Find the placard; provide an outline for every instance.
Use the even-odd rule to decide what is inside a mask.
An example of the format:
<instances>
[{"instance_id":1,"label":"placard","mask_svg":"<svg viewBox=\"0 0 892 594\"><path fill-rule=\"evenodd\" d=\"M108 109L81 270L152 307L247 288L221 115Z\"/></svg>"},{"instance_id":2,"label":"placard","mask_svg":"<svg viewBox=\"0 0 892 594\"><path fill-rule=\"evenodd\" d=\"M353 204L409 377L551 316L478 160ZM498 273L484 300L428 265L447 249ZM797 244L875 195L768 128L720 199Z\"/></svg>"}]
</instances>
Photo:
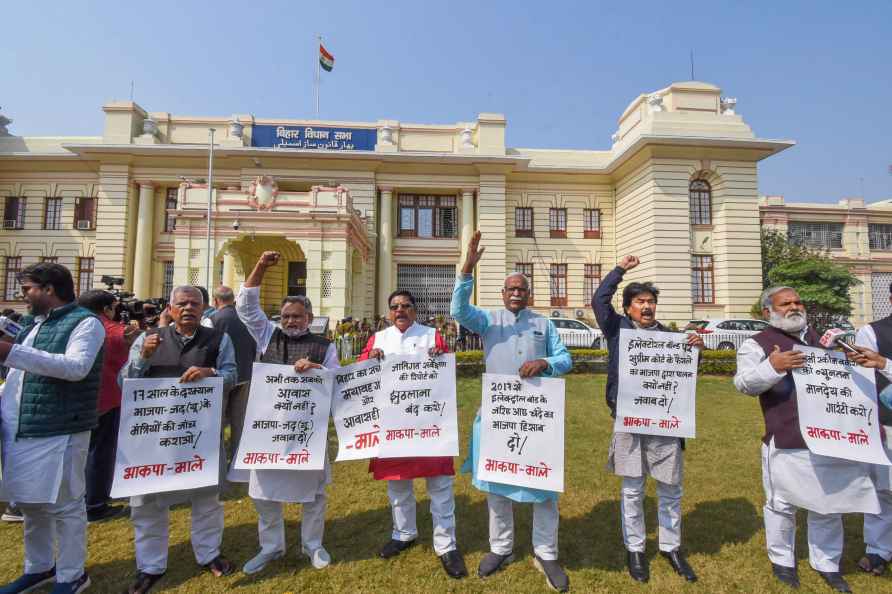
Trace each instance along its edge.
<instances>
[{"instance_id":1,"label":"placard","mask_svg":"<svg viewBox=\"0 0 892 594\"><path fill-rule=\"evenodd\" d=\"M381 388L382 365L375 359L369 359L335 370L333 383L332 414L338 438L339 446L336 461L363 459L377 457L380 443L381 413L378 398Z\"/></svg>"}]
</instances>

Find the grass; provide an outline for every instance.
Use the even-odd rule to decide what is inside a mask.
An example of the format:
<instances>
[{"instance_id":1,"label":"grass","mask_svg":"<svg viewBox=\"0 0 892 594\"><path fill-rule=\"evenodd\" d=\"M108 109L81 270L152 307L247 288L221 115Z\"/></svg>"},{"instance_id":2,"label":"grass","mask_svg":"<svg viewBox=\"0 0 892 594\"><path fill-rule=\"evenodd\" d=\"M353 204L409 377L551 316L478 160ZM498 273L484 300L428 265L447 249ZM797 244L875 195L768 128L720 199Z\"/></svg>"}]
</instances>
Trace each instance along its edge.
<instances>
[{"instance_id":1,"label":"grass","mask_svg":"<svg viewBox=\"0 0 892 594\"><path fill-rule=\"evenodd\" d=\"M654 484L649 480L647 505L648 543L652 577L649 585L635 585L625 573L619 518L619 479L604 470L612 424L604 400L604 375L575 375L567 378L566 489L560 500L560 560L569 573L572 592L787 592L771 576L764 541L759 453L762 423L757 401L736 393L728 377L703 377L699 383L698 438L687 442L683 508L683 544L701 581L686 585L657 554ZM391 523L384 483L372 480L363 461L334 464L334 482L330 485L325 541L334 563L323 571L314 570L299 552L299 505L286 505L288 554L252 577L239 573L218 580L196 566L189 541L189 508L181 507L172 511L169 569L156 591L208 594L233 590L249 592L544 592L544 578L531 564L530 544L531 506L515 505L516 562L484 582L476 577L476 566L489 547L486 498L471 486L468 475L458 475L455 488L458 543L473 577L458 581L447 578L432 550L430 516L423 481L417 481L419 545L392 560L377 559L376 552L390 535ZM94 584L90 592L124 592L135 570L132 526L127 518L90 526L88 569ZM223 552L240 566L257 552L256 513L242 486L227 493ZM891 592L892 577L875 578L858 572L854 564L863 553L860 516L846 516L846 540L842 570L856 592ZM22 572L22 525L1 524L0 537L5 544L0 565L0 584L15 578ZM459 422L464 456L467 435L480 398L480 380L459 378ZM797 547L803 592L831 592L808 566L804 514L800 514ZM332 440L328 450L333 454L337 446Z\"/></svg>"}]
</instances>

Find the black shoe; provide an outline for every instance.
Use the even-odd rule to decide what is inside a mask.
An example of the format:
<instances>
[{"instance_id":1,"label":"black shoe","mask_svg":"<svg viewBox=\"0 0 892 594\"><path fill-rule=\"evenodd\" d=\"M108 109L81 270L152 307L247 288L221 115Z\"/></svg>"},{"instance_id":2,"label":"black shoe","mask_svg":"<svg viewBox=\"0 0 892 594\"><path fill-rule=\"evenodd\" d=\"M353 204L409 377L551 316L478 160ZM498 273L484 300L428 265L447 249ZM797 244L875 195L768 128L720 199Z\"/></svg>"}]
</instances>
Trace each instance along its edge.
<instances>
[{"instance_id":1,"label":"black shoe","mask_svg":"<svg viewBox=\"0 0 892 594\"><path fill-rule=\"evenodd\" d=\"M89 523L99 522L116 518L122 515L127 510L127 506L111 506L106 504L104 505L93 509L87 510L87 517Z\"/></svg>"},{"instance_id":2,"label":"black shoe","mask_svg":"<svg viewBox=\"0 0 892 594\"><path fill-rule=\"evenodd\" d=\"M661 555L667 559L677 574L683 577L689 582L696 582L698 578L686 559L683 553L678 550L669 552L661 551Z\"/></svg>"},{"instance_id":3,"label":"black shoe","mask_svg":"<svg viewBox=\"0 0 892 594\"><path fill-rule=\"evenodd\" d=\"M394 557L398 555L402 552L411 547L416 543L416 540L406 541L402 541L391 539L385 544L379 552L379 557L386 559Z\"/></svg>"},{"instance_id":4,"label":"black shoe","mask_svg":"<svg viewBox=\"0 0 892 594\"><path fill-rule=\"evenodd\" d=\"M533 558L534 566L545 575L549 587L554 590L560 592L569 592L569 578L556 560L544 560L534 553Z\"/></svg>"},{"instance_id":5,"label":"black shoe","mask_svg":"<svg viewBox=\"0 0 892 594\"><path fill-rule=\"evenodd\" d=\"M500 555L489 551L482 559L478 567L478 576L481 578L485 578L502 569L514 560L512 552L506 555Z\"/></svg>"},{"instance_id":6,"label":"black shoe","mask_svg":"<svg viewBox=\"0 0 892 594\"><path fill-rule=\"evenodd\" d=\"M649 581L649 568L645 553L641 552L637 552L627 551L627 566L629 575L635 580L642 583L645 583Z\"/></svg>"},{"instance_id":7,"label":"black shoe","mask_svg":"<svg viewBox=\"0 0 892 594\"><path fill-rule=\"evenodd\" d=\"M165 575L163 574L151 574L143 572L139 572L134 581L125 594L144 594L150 591L153 586Z\"/></svg>"},{"instance_id":8,"label":"black shoe","mask_svg":"<svg viewBox=\"0 0 892 594\"><path fill-rule=\"evenodd\" d=\"M866 554L857 564L860 569L865 572L870 573L875 576L881 576L886 570L888 563L884 558L879 555L873 554Z\"/></svg>"},{"instance_id":9,"label":"black shoe","mask_svg":"<svg viewBox=\"0 0 892 594\"><path fill-rule=\"evenodd\" d=\"M21 510L13 504L9 504L5 509L0 518L2 521L9 522L23 522L23 516Z\"/></svg>"},{"instance_id":10,"label":"black shoe","mask_svg":"<svg viewBox=\"0 0 892 594\"><path fill-rule=\"evenodd\" d=\"M439 556L445 571L449 577L456 579L460 579L468 576L468 572L463 558L461 554L458 550L451 550Z\"/></svg>"},{"instance_id":11,"label":"black shoe","mask_svg":"<svg viewBox=\"0 0 892 594\"><path fill-rule=\"evenodd\" d=\"M818 571L819 574L830 587L838 592L851 593L852 591L849 585L839 572L826 572Z\"/></svg>"},{"instance_id":12,"label":"black shoe","mask_svg":"<svg viewBox=\"0 0 892 594\"><path fill-rule=\"evenodd\" d=\"M787 567L772 563L772 572L779 581L792 588L799 588L800 585L798 573L796 567Z\"/></svg>"},{"instance_id":13,"label":"black shoe","mask_svg":"<svg viewBox=\"0 0 892 594\"><path fill-rule=\"evenodd\" d=\"M235 570L235 565L221 554L220 554L203 567L212 573L216 577L221 577L231 575Z\"/></svg>"}]
</instances>

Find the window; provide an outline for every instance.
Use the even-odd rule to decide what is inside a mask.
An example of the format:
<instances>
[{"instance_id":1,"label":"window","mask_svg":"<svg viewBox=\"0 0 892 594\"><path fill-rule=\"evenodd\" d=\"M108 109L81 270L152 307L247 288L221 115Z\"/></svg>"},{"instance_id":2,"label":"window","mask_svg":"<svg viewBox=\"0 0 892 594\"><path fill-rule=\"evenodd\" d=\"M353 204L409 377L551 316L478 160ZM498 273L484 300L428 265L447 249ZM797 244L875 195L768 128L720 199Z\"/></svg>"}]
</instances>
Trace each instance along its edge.
<instances>
[{"instance_id":1,"label":"window","mask_svg":"<svg viewBox=\"0 0 892 594\"><path fill-rule=\"evenodd\" d=\"M78 294L91 289L93 285L94 258L78 258L78 267L77 290Z\"/></svg>"},{"instance_id":2,"label":"window","mask_svg":"<svg viewBox=\"0 0 892 594\"><path fill-rule=\"evenodd\" d=\"M61 223L62 201L62 197L47 197L45 200L43 229L52 230L58 230L62 228Z\"/></svg>"},{"instance_id":3,"label":"window","mask_svg":"<svg viewBox=\"0 0 892 594\"><path fill-rule=\"evenodd\" d=\"M704 180L695 180L690 183L689 190L690 214L692 225L711 225L711 188L708 182Z\"/></svg>"},{"instance_id":4,"label":"window","mask_svg":"<svg viewBox=\"0 0 892 594\"><path fill-rule=\"evenodd\" d=\"M333 272L329 270L324 270L326 271L322 271L321 278L321 298L331 298L333 294Z\"/></svg>"},{"instance_id":5,"label":"window","mask_svg":"<svg viewBox=\"0 0 892 594\"><path fill-rule=\"evenodd\" d=\"M825 250L842 248L843 223L804 222L790 222L788 228L788 239L792 243L818 249L823 249Z\"/></svg>"},{"instance_id":6,"label":"window","mask_svg":"<svg viewBox=\"0 0 892 594\"><path fill-rule=\"evenodd\" d=\"M529 299L528 304L533 306L534 300L534 293L533 286L534 288L533 263L515 263L515 272L518 272L526 276L529 281L529 286L528 295Z\"/></svg>"},{"instance_id":7,"label":"window","mask_svg":"<svg viewBox=\"0 0 892 594\"><path fill-rule=\"evenodd\" d=\"M45 257L41 257L40 262L45 263L58 263L58 257L43 256Z\"/></svg>"},{"instance_id":8,"label":"window","mask_svg":"<svg viewBox=\"0 0 892 594\"><path fill-rule=\"evenodd\" d=\"M6 197L4 211L3 229L24 229L26 198L22 197Z\"/></svg>"},{"instance_id":9,"label":"window","mask_svg":"<svg viewBox=\"0 0 892 594\"><path fill-rule=\"evenodd\" d=\"M73 227L78 230L91 230L95 228L96 207L96 199L91 197L81 197L76 200Z\"/></svg>"},{"instance_id":10,"label":"window","mask_svg":"<svg viewBox=\"0 0 892 594\"><path fill-rule=\"evenodd\" d=\"M457 237L456 212L456 197L450 196L399 194L399 236L404 237L437 238L453 238Z\"/></svg>"},{"instance_id":11,"label":"window","mask_svg":"<svg viewBox=\"0 0 892 594\"><path fill-rule=\"evenodd\" d=\"M515 237L534 237L533 224L533 208L529 207L517 207L515 210Z\"/></svg>"},{"instance_id":12,"label":"window","mask_svg":"<svg viewBox=\"0 0 892 594\"><path fill-rule=\"evenodd\" d=\"M163 261L163 274L162 297L167 299L173 289L174 265L174 261Z\"/></svg>"},{"instance_id":13,"label":"window","mask_svg":"<svg viewBox=\"0 0 892 594\"><path fill-rule=\"evenodd\" d=\"M423 321L436 316L449 316L450 306L456 270L456 265L424 264L397 264L397 281L395 286L409 290L416 298L416 313L419 320Z\"/></svg>"},{"instance_id":14,"label":"window","mask_svg":"<svg viewBox=\"0 0 892 594\"><path fill-rule=\"evenodd\" d=\"M590 301L601 280L601 269L600 264L585 264L584 269L584 284L583 303L586 303Z\"/></svg>"},{"instance_id":15,"label":"window","mask_svg":"<svg viewBox=\"0 0 892 594\"><path fill-rule=\"evenodd\" d=\"M21 257L5 257L5 268L4 301L17 301L20 297L21 288L18 279L18 275L21 270Z\"/></svg>"},{"instance_id":16,"label":"window","mask_svg":"<svg viewBox=\"0 0 892 594\"><path fill-rule=\"evenodd\" d=\"M692 294L694 303L705 304L709 304L714 303L713 257L705 255L694 255L692 258Z\"/></svg>"},{"instance_id":17,"label":"window","mask_svg":"<svg viewBox=\"0 0 892 594\"><path fill-rule=\"evenodd\" d=\"M165 207L163 232L168 233L175 231L175 215L170 212L175 211L177 207L177 202L178 188L168 188L166 198Z\"/></svg>"},{"instance_id":18,"label":"window","mask_svg":"<svg viewBox=\"0 0 892 594\"><path fill-rule=\"evenodd\" d=\"M550 273L551 306L567 306L567 264L551 264Z\"/></svg>"},{"instance_id":19,"label":"window","mask_svg":"<svg viewBox=\"0 0 892 594\"><path fill-rule=\"evenodd\" d=\"M869 248L872 250L892 250L892 225L888 224L871 224L868 225L869 237Z\"/></svg>"},{"instance_id":20,"label":"window","mask_svg":"<svg viewBox=\"0 0 892 594\"><path fill-rule=\"evenodd\" d=\"M600 239L600 209L584 209L584 238L591 239Z\"/></svg>"},{"instance_id":21,"label":"window","mask_svg":"<svg viewBox=\"0 0 892 594\"><path fill-rule=\"evenodd\" d=\"M566 238L567 212L566 208L549 208L549 222L550 238Z\"/></svg>"}]
</instances>

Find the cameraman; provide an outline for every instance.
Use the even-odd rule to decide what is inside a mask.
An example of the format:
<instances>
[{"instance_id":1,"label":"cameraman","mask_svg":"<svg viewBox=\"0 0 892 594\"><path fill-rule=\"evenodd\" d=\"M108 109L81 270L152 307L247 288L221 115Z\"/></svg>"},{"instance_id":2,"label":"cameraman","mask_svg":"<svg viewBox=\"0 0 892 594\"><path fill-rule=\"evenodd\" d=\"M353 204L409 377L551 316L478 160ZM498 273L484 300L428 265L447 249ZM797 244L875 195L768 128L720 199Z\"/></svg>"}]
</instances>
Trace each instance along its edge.
<instances>
[{"instance_id":1,"label":"cameraman","mask_svg":"<svg viewBox=\"0 0 892 594\"><path fill-rule=\"evenodd\" d=\"M114 518L121 514L125 507L108 505L114 471L121 402L121 391L117 383L117 374L127 361L130 345L139 333L139 328L113 321L117 316L121 304L113 294L104 290L95 289L81 293L78 304L96 315L102 323L106 333L103 362L98 400L98 425L91 433L86 469L86 506L89 523Z\"/></svg>"}]
</instances>

